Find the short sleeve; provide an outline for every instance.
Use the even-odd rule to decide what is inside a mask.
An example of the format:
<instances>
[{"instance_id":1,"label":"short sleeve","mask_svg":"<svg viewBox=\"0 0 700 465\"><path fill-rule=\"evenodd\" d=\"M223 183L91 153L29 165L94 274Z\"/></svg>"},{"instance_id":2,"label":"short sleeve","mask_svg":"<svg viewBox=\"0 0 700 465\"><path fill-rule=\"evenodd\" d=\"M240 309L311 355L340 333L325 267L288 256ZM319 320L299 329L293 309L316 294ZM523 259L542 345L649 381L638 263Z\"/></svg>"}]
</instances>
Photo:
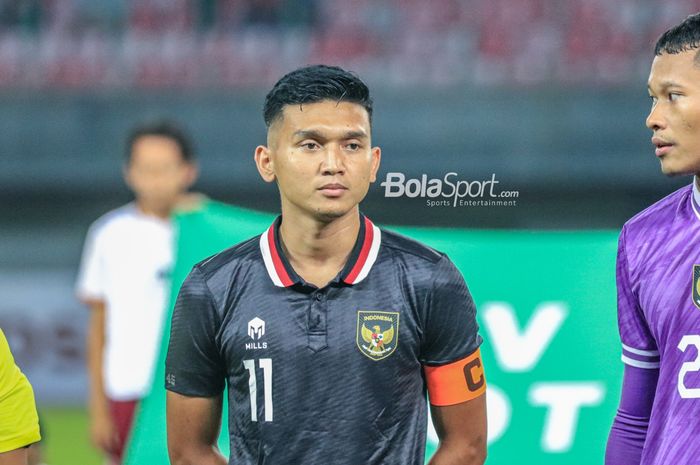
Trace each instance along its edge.
<instances>
[{"instance_id":1,"label":"short sleeve","mask_svg":"<svg viewBox=\"0 0 700 465\"><path fill-rule=\"evenodd\" d=\"M626 247L626 231L623 227L618 244L618 250L616 270L618 323L620 336L622 344L622 360L625 364L639 368L654 369L659 368L659 354L656 342L652 335L641 307L630 276L629 264Z\"/></svg>"},{"instance_id":2,"label":"short sleeve","mask_svg":"<svg viewBox=\"0 0 700 465\"><path fill-rule=\"evenodd\" d=\"M76 285L76 293L79 298L84 301L89 300L104 300L105 287L104 259L100 245L100 239L99 228L93 225L88 232L83 250L80 268Z\"/></svg>"},{"instance_id":3,"label":"short sleeve","mask_svg":"<svg viewBox=\"0 0 700 465\"><path fill-rule=\"evenodd\" d=\"M0 329L0 453L6 452L24 447L41 440L37 413L32 387L27 379L15 364L15 363L4 335Z\"/></svg>"},{"instance_id":4,"label":"short sleeve","mask_svg":"<svg viewBox=\"0 0 700 465\"><path fill-rule=\"evenodd\" d=\"M445 255L437 264L432 277L432 284L426 302L423 340L421 348L421 362L425 365L442 365L461 359L475 352L479 347L482 340L478 333L478 325L476 319L476 308L463 277L452 262Z\"/></svg>"},{"instance_id":5,"label":"short sleeve","mask_svg":"<svg viewBox=\"0 0 700 465\"><path fill-rule=\"evenodd\" d=\"M170 338L166 362L165 386L168 390L189 396L200 397L214 397L222 392L225 382L225 371L216 337L220 325L220 321L209 289L199 268L195 267L184 282L179 292L173 313Z\"/></svg>"},{"instance_id":6,"label":"short sleeve","mask_svg":"<svg viewBox=\"0 0 700 465\"><path fill-rule=\"evenodd\" d=\"M433 276L433 281L426 303L426 316L421 358L423 364L430 404L436 406L448 406L474 399L485 393L486 385L479 347L482 340L478 333L478 326L475 316L475 305L461 274L447 257L443 257L438 263Z\"/></svg>"}]
</instances>

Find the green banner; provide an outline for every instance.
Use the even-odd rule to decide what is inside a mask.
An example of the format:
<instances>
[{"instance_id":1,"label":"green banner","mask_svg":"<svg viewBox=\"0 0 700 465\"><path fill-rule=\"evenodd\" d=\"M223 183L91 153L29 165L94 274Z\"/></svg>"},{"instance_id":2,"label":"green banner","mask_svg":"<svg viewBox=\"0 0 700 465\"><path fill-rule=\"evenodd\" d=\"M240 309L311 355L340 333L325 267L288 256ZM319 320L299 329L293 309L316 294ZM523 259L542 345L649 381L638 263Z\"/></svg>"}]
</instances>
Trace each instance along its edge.
<instances>
[{"instance_id":1,"label":"green banner","mask_svg":"<svg viewBox=\"0 0 700 465\"><path fill-rule=\"evenodd\" d=\"M465 276L478 307L478 318L485 341L482 350L488 383L489 431L488 464L509 465L515 463L585 465L602 461L606 439L619 396L622 369L616 325L615 298L615 259L617 232L549 232L477 231L450 229L401 228L393 229L447 253ZM271 224L275 216L209 202L204 210L178 216L177 261L173 276L173 301L182 282L194 264L206 257L262 232ZM165 328L160 358L151 393L141 404L125 465L168 465L165 426L164 362L170 323L169 318ZM222 451L228 453L228 430L224 423L220 443ZM431 427L427 457L434 451L436 437Z\"/></svg>"}]
</instances>

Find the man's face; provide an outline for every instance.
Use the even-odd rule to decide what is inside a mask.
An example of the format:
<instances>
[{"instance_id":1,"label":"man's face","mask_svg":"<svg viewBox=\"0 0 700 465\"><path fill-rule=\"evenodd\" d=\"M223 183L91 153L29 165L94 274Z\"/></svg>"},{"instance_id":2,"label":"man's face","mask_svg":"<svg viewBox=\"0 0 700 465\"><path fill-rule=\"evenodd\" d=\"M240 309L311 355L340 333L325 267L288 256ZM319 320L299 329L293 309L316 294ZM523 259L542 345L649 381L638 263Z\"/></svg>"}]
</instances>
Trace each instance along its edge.
<instances>
[{"instance_id":1,"label":"man's face","mask_svg":"<svg viewBox=\"0 0 700 465\"><path fill-rule=\"evenodd\" d=\"M661 163L662 173L669 175L696 174L700 173L700 65L695 63L696 48L676 54L664 53L654 58L648 81L649 94L652 98L652 109L645 123L653 132L652 142L656 148L655 152Z\"/></svg>"},{"instance_id":2,"label":"man's face","mask_svg":"<svg viewBox=\"0 0 700 465\"><path fill-rule=\"evenodd\" d=\"M352 211L366 195L370 183L375 181L380 159L380 148L371 148L370 126L368 113L360 104L325 100L317 103L285 106L281 117L272 124L268 132L268 147L261 146L256 149L256 162L262 177L268 182L277 181L281 196L283 212L295 211L325 221L340 217Z\"/></svg>"},{"instance_id":3,"label":"man's face","mask_svg":"<svg viewBox=\"0 0 700 465\"><path fill-rule=\"evenodd\" d=\"M179 198L189 187L193 183L196 176L196 169L192 164L185 161L176 142L167 137L152 135L147 135L139 138L134 142L129 162L125 169L125 180L134 193L138 201L157 209L167 209L172 208Z\"/></svg>"}]
</instances>

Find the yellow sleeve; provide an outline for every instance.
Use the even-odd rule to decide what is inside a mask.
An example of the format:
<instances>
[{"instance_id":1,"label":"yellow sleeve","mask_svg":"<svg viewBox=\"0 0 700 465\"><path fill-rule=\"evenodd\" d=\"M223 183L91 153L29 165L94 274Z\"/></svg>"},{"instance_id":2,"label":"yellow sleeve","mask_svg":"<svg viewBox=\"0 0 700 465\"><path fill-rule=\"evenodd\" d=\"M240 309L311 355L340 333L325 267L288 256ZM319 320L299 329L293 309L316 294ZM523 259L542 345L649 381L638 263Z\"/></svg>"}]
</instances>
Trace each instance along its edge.
<instances>
[{"instance_id":1,"label":"yellow sleeve","mask_svg":"<svg viewBox=\"0 0 700 465\"><path fill-rule=\"evenodd\" d=\"M40 440L40 435L38 419L32 387L26 377L15 364L12 354L4 334L0 328L0 453L22 448Z\"/></svg>"}]
</instances>

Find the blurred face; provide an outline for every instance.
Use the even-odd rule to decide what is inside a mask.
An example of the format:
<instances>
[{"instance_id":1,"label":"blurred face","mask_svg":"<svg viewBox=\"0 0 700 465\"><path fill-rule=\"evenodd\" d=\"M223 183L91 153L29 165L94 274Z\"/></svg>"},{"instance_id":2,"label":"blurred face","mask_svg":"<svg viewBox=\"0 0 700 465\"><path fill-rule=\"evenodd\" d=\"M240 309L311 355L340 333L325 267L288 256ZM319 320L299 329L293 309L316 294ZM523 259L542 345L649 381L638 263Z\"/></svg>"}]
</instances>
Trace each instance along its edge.
<instances>
[{"instance_id":1,"label":"blurred face","mask_svg":"<svg viewBox=\"0 0 700 465\"><path fill-rule=\"evenodd\" d=\"M655 153L661 163L662 173L669 175L695 174L700 173L700 66L695 61L696 49L674 54L665 53L654 58L648 81L649 93L652 99L652 108L645 124L653 131L652 142L656 148Z\"/></svg>"},{"instance_id":2,"label":"blurred face","mask_svg":"<svg viewBox=\"0 0 700 465\"><path fill-rule=\"evenodd\" d=\"M281 197L283 214L296 213L308 215L318 220L329 221L353 212L367 193L370 183L375 181L381 155L378 147L371 148L370 126L368 113L360 104L325 100L318 103L284 106L282 117L273 123L268 132L268 146L259 146L256 150L256 163L261 176L268 182L277 181Z\"/></svg>"},{"instance_id":3,"label":"blurred face","mask_svg":"<svg viewBox=\"0 0 700 465\"><path fill-rule=\"evenodd\" d=\"M147 135L137 139L133 145L131 156L128 164L125 168L125 178L128 185L135 194L137 202L148 208L158 210L170 210L194 181L196 176L196 170L194 166L183 159L178 144L168 137Z\"/></svg>"}]
</instances>

